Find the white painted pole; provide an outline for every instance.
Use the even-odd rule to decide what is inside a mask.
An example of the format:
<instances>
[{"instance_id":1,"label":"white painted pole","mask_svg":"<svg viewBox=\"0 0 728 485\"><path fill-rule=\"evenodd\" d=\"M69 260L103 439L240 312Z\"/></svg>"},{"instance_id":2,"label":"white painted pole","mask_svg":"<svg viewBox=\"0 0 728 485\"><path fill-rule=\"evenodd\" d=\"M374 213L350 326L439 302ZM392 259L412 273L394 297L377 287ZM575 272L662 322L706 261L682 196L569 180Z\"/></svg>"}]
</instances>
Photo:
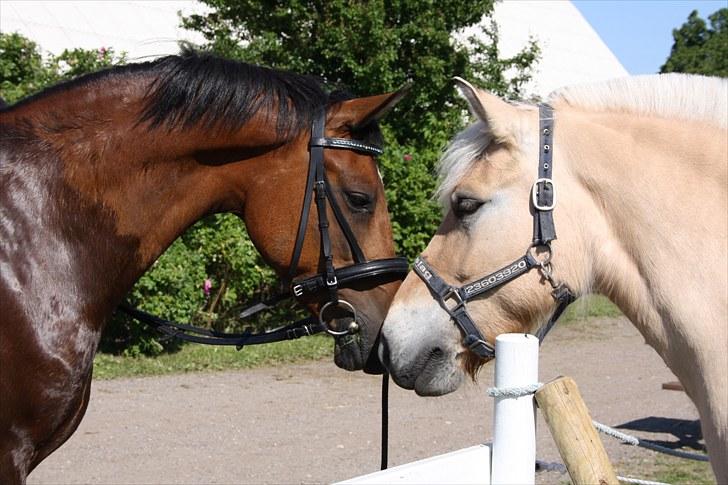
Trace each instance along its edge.
<instances>
[{"instance_id":1,"label":"white painted pole","mask_svg":"<svg viewBox=\"0 0 728 485\"><path fill-rule=\"evenodd\" d=\"M508 484L521 485L535 483L535 463L536 455L535 432L535 403L533 394L515 398L499 397L495 398L491 483L495 485ZM537 337L527 334L502 334L496 338L495 388L503 388L529 385L538 383L538 367L539 341Z\"/></svg>"}]
</instances>

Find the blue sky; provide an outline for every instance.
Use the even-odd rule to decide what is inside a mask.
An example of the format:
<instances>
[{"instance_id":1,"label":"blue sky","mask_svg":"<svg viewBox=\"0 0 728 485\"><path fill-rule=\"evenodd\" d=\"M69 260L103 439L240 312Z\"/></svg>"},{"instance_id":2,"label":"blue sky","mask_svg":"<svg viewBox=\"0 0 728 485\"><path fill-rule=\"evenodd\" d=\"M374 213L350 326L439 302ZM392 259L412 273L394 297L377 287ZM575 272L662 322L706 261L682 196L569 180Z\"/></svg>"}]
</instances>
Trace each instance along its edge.
<instances>
[{"instance_id":1,"label":"blue sky","mask_svg":"<svg viewBox=\"0 0 728 485\"><path fill-rule=\"evenodd\" d=\"M656 73L669 55L673 43L672 30L683 24L692 10L698 10L700 17L707 21L707 16L719 9L728 6L728 0L572 0L573 3L605 42L631 75Z\"/></svg>"}]
</instances>

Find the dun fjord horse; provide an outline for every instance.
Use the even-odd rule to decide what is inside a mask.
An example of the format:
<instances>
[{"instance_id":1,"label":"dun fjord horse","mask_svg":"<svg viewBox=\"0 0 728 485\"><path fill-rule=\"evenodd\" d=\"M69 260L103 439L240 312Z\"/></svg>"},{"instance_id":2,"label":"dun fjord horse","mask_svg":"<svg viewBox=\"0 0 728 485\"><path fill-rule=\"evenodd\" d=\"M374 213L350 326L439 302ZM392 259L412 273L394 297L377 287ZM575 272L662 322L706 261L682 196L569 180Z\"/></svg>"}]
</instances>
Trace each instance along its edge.
<instances>
[{"instance_id":1,"label":"dun fjord horse","mask_svg":"<svg viewBox=\"0 0 728 485\"><path fill-rule=\"evenodd\" d=\"M446 214L439 229L396 295L382 329L381 357L398 385L426 396L452 392L489 357L497 334L536 330L576 296L594 292L608 296L623 311L674 372L698 408L711 461L719 483L728 483L728 385L727 246L728 81L715 78L668 75L625 79L598 85L565 89L552 95L549 106L510 105L460 79L458 83L478 121L456 137L442 158L440 196Z\"/></svg>"},{"instance_id":2,"label":"dun fjord horse","mask_svg":"<svg viewBox=\"0 0 728 485\"><path fill-rule=\"evenodd\" d=\"M182 231L207 214L225 211L236 213L245 221L251 238L266 260L285 278L315 276L303 290L315 289L325 276L325 297L308 296L311 310L340 296L357 314L363 331L336 347L336 363L351 370L364 367L398 281L375 287L354 281L353 288L337 283L338 268L369 264L393 256L392 238L382 184L373 155L377 153L377 119L401 97L398 93L351 100L327 94L317 81L301 76L189 52L148 63L111 69L54 87L0 111L0 452L0 484L22 483L31 470L76 430L88 403L93 358L105 323L134 283ZM351 315L334 307L327 315L329 326L350 325ZM361 264L362 252L371 259Z\"/></svg>"}]
</instances>

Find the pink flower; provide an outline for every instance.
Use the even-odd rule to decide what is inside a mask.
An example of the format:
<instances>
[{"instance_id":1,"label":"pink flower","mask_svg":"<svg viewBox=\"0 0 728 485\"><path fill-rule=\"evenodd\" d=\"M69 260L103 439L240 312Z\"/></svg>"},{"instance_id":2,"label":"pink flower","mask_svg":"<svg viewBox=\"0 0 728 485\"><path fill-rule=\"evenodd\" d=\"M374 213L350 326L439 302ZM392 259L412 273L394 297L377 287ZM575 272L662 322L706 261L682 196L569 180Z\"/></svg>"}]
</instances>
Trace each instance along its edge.
<instances>
[{"instance_id":1,"label":"pink flower","mask_svg":"<svg viewBox=\"0 0 728 485\"><path fill-rule=\"evenodd\" d=\"M206 297L209 297L210 295L211 290L212 286L212 282L209 278L204 280L203 287L203 291Z\"/></svg>"},{"instance_id":2,"label":"pink flower","mask_svg":"<svg viewBox=\"0 0 728 485\"><path fill-rule=\"evenodd\" d=\"M411 161L413 157L412 156L411 154L406 154L403 156L403 160L406 161Z\"/></svg>"}]
</instances>

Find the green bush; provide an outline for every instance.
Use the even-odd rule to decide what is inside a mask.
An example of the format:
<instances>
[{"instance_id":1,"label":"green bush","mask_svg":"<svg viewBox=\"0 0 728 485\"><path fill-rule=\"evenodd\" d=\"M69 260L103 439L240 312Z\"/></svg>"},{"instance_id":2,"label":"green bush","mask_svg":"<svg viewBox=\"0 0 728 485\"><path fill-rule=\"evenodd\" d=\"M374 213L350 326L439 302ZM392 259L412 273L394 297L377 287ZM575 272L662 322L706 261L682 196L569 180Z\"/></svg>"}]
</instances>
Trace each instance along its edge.
<instances>
[{"instance_id":1,"label":"green bush","mask_svg":"<svg viewBox=\"0 0 728 485\"><path fill-rule=\"evenodd\" d=\"M223 331L238 331L244 324L237 317L246 301L274 292L276 281L273 271L265 265L249 239L239 218L228 213L209 217L197 223L174 242L137 283L128 296L128 301L141 309L168 319L190 323ZM127 355L152 355L165 349L170 350L178 348L178 342L173 340L160 340L155 332L146 326L122 314L117 312L102 341L102 350L123 353ZM279 325L279 321L298 317L299 313L289 305L283 307L249 322L251 326L257 329ZM209 295L204 292L205 279L210 281Z\"/></svg>"}]
</instances>

